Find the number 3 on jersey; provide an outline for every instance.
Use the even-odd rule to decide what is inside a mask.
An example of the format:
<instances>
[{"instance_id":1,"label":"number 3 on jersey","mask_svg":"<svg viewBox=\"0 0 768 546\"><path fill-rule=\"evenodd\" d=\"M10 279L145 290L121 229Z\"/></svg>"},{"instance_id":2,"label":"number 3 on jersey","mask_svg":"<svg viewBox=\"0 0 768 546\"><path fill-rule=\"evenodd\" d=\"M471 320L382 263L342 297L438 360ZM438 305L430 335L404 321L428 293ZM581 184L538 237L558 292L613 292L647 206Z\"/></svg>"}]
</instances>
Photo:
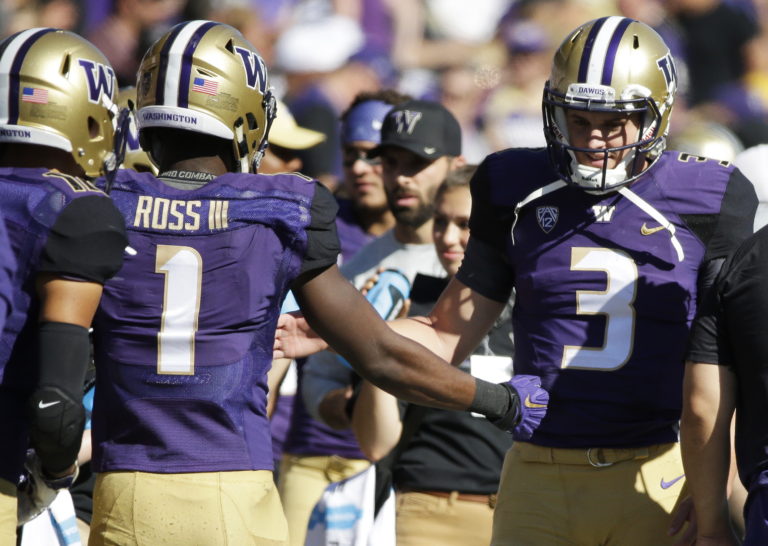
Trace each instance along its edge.
<instances>
[{"instance_id":1,"label":"number 3 on jersey","mask_svg":"<svg viewBox=\"0 0 768 546\"><path fill-rule=\"evenodd\" d=\"M157 245L155 272L164 274L164 297L160 330L158 334L158 351L157 374L194 375L195 343L195 334L197 330L201 295L203 262L200 254L193 248L185 246L165 245Z\"/></svg>"},{"instance_id":2,"label":"number 3 on jersey","mask_svg":"<svg viewBox=\"0 0 768 546\"><path fill-rule=\"evenodd\" d=\"M612 249L575 247L571 249L571 271L601 271L606 273L606 289L601 291L576 290L576 313L580 315L605 315L605 330L602 347L565 346L563 351L562 368L610 371L623 367L630 357L634 340L635 312L633 305L636 297L638 272L636 263L624 252Z\"/></svg>"}]
</instances>

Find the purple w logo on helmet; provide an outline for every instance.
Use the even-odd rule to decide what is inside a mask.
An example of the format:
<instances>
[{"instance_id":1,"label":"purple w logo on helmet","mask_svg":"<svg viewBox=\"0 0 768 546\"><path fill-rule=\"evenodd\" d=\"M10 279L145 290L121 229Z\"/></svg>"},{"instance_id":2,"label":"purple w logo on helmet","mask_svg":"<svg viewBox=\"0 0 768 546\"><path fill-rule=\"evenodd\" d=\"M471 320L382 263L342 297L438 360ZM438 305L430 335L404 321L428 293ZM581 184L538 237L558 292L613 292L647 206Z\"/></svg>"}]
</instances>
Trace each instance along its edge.
<instances>
[{"instance_id":1,"label":"purple w logo on helmet","mask_svg":"<svg viewBox=\"0 0 768 546\"><path fill-rule=\"evenodd\" d=\"M109 97L113 96L115 81L115 75L112 68L99 63L83 59L79 59L79 64L83 68L87 78L89 100L94 103L98 103L103 92Z\"/></svg>"},{"instance_id":2,"label":"purple w logo on helmet","mask_svg":"<svg viewBox=\"0 0 768 546\"><path fill-rule=\"evenodd\" d=\"M266 93L267 79L267 71L266 66L262 58L255 52L239 47L234 47L235 52L239 54L242 59L246 74L246 85L253 89L258 89L262 94Z\"/></svg>"}]
</instances>

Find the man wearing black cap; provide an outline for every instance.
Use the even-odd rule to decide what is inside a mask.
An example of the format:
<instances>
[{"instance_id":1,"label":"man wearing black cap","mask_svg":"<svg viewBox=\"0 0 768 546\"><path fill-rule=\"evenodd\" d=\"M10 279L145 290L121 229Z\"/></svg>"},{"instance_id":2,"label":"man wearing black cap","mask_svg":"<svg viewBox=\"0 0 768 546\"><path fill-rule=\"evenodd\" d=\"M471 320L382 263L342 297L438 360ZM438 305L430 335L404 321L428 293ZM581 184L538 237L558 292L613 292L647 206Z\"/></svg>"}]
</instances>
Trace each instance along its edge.
<instances>
[{"instance_id":1,"label":"man wearing black cap","mask_svg":"<svg viewBox=\"0 0 768 546\"><path fill-rule=\"evenodd\" d=\"M440 103L420 100L413 100L394 108L385 119L382 128L382 141L372 154L381 156L385 188L390 208L397 219L393 235L396 240L404 244L422 244L431 243L432 219L436 190L449 172L465 164L465 160L461 153L461 129L455 117Z\"/></svg>"},{"instance_id":2,"label":"man wearing black cap","mask_svg":"<svg viewBox=\"0 0 768 546\"><path fill-rule=\"evenodd\" d=\"M435 277L445 277L445 272L438 259L432 243L432 219L436 191L448 173L467 163L461 153L461 131L457 119L437 101L410 100L393 108L384 119L381 131L381 143L368 155L382 158L384 185L389 205L395 217L395 227L364 247L348 262L341 267L341 272L359 288L381 268L396 268L401 270L412 283L418 273ZM321 353L310 358L305 368L303 395L306 407L314 417L336 428L345 428L350 426L347 401L352 372L331 353Z\"/></svg>"}]
</instances>

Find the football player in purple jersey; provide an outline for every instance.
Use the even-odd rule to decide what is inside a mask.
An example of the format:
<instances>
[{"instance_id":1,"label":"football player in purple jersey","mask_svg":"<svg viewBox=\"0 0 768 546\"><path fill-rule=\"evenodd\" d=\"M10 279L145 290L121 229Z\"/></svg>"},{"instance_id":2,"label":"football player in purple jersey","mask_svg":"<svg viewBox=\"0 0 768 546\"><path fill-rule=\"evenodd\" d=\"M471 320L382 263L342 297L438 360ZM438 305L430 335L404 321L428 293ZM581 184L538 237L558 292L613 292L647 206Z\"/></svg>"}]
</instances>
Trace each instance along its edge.
<instances>
[{"instance_id":1,"label":"football player in purple jersey","mask_svg":"<svg viewBox=\"0 0 768 546\"><path fill-rule=\"evenodd\" d=\"M0 42L0 207L18 269L13 281L13 304L0 340L0 432L4 442L0 455L0 542L10 543L15 535L17 507L16 485L22 472L28 445L35 447L40 474L35 476L55 490L73 482L86 413L81 403L85 373L90 360L89 328L100 297L103 283L120 269L126 241L124 220L109 198L85 177L97 177L116 165L112 147L117 109L114 104L116 82L113 70L100 50L74 33L48 28L33 28L13 35Z\"/></svg>"},{"instance_id":2,"label":"football player in purple jersey","mask_svg":"<svg viewBox=\"0 0 768 546\"><path fill-rule=\"evenodd\" d=\"M6 320L13 306L13 280L16 270L16 260L13 254L10 244L2 215L0 213L0 332L2 332Z\"/></svg>"},{"instance_id":3,"label":"football player in purple jersey","mask_svg":"<svg viewBox=\"0 0 768 546\"><path fill-rule=\"evenodd\" d=\"M472 181L471 238L461 267L428 317L401 321L395 328L453 362L460 361L490 327L514 289L517 296L512 318L516 349L514 373L537 377L550 396L547 412L537 428L513 434L516 440L506 457L494 518L493 545L580 544L651 545L672 543L690 512L690 500L672 516L684 495L685 480L678 440L684 353L690 325L699 299L709 288L726 255L751 233L757 197L749 181L730 164L664 149L677 83L674 61L661 37L644 23L621 17L605 17L583 24L570 33L556 51L542 101L547 149L508 149L485 158ZM278 350L315 350L302 321L285 316L277 342ZM535 401L525 399L522 407L535 406Z\"/></svg>"},{"instance_id":4,"label":"football player in purple jersey","mask_svg":"<svg viewBox=\"0 0 768 546\"><path fill-rule=\"evenodd\" d=\"M474 380L417 344L394 333L335 266L339 247L334 221L336 206L331 193L317 182L297 174L255 175L276 109L264 61L236 29L210 20L177 24L146 51L137 78L137 108L141 142L160 171L158 175L119 170L111 185L111 197L125 217L131 250L119 275L107 283L94 323L95 360L98 370L93 420L94 468L97 473L90 544L178 543L183 544L286 544L288 531L271 473L273 466L266 406L266 375L270 366L280 305L290 287L310 324L324 336L368 378L404 399L455 409L471 408L508 427L533 427L544 411L530 412L519 401L536 388L519 393L515 386Z\"/></svg>"}]
</instances>

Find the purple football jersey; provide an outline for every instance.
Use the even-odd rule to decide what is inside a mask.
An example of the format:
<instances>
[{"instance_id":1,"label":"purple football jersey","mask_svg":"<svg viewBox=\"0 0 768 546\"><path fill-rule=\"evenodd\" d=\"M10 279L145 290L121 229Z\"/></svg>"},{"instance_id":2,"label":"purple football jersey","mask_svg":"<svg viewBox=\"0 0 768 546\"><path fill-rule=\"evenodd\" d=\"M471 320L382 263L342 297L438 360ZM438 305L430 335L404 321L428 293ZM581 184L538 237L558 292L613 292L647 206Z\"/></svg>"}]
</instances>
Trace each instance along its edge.
<instances>
[{"instance_id":1,"label":"purple football jersey","mask_svg":"<svg viewBox=\"0 0 768 546\"><path fill-rule=\"evenodd\" d=\"M11 248L2 214L0 214L0 332L3 328L7 317L11 310L13 301L13 288L12 284L14 275L16 270L16 261Z\"/></svg>"},{"instance_id":2,"label":"purple football jersey","mask_svg":"<svg viewBox=\"0 0 768 546\"><path fill-rule=\"evenodd\" d=\"M5 446L0 452L0 476L15 484L20 475L27 446L27 424L24 406L37 381L35 360L37 323L39 304L35 288L35 280L38 272L49 271L75 278L81 276L88 280L96 280L92 270L98 269L98 264L68 263L66 258L55 256L71 254L78 245L100 244L104 235L111 231L122 232L122 220L109 199L93 185L78 178L40 168L0 168L0 205L12 252L16 258L17 270L13 280L13 304L0 338L0 415L0 434ZM63 226L60 220L70 215L76 200L88 204L84 215L80 215L70 224ZM104 209L111 211L120 222L120 226L102 226L91 220L100 216ZM121 256L125 240L118 237L115 243L118 247L108 252ZM77 232L67 231L73 227Z\"/></svg>"},{"instance_id":3,"label":"purple football jersey","mask_svg":"<svg viewBox=\"0 0 768 546\"><path fill-rule=\"evenodd\" d=\"M301 271L308 251L312 204L318 192L316 182L297 175L224 174L196 190L177 190L148 174L121 171L110 194L127 221L130 248L122 272L107 284L95 322L95 348L98 373L94 415L94 463L96 471L131 470L165 473L273 469L269 425L266 415L266 374L271 364L274 334L280 306L290 284ZM335 264L336 253L329 251L325 265Z\"/></svg>"},{"instance_id":4,"label":"purple football jersey","mask_svg":"<svg viewBox=\"0 0 768 546\"><path fill-rule=\"evenodd\" d=\"M521 209L513 225L515 207L536 189L557 180L542 150L512 150L490 156L473 181L472 235L500 251L509 271L509 285L516 289L513 324L516 351L514 373L538 375L550 396L548 413L530 441L555 447L638 446L676 441L681 405L684 348L696 305L698 272L704 258L715 247L726 248L752 229L748 211L725 210L727 189L749 183L729 165L668 151L651 170L630 187L631 191L674 225L674 238L645 210L618 193L597 196L568 185L534 200ZM471 269L462 267L457 277L475 288Z\"/></svg>"}]
</instances>

